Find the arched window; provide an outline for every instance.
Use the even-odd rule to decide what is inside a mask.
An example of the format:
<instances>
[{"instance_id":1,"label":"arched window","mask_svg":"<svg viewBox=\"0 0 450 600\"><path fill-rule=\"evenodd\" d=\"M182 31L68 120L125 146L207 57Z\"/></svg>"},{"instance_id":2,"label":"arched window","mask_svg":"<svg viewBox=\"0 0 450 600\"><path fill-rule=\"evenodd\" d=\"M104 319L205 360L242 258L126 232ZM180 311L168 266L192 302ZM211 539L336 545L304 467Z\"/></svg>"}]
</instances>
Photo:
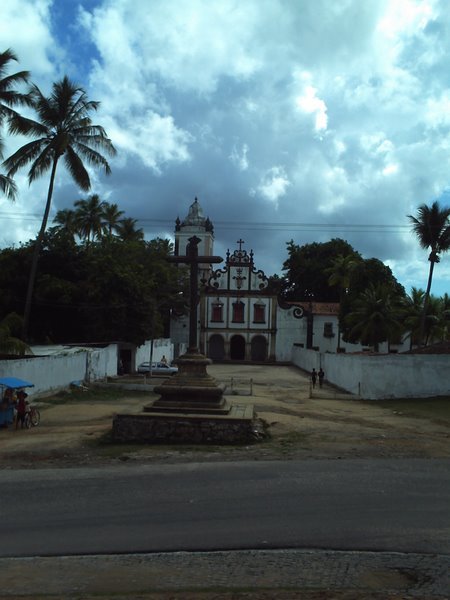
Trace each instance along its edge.
<instances>
[{"instance_id":1,"label":"arched window","mask_svg":"<svg viewBox=\"0 0 450 600\"><path fill-rule=\"evenodd\" d=\"M244 322L244 310L245 304L241 301L237 301L232 305L233 307L232 322L234 322L239 323Z\"/></svg>"}]
</instances>

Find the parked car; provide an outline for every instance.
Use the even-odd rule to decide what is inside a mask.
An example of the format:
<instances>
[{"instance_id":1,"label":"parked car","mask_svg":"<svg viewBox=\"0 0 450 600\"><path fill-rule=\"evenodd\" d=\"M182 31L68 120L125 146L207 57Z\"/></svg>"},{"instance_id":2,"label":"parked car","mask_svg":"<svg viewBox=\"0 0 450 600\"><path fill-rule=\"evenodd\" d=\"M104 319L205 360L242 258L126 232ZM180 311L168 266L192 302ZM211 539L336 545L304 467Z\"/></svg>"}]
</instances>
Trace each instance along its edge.
<instances>
[{"instance_id":1,"label":"parked car","mask_svg":"<svg viewBox=\"0 0 450 600\"><path fill-rule=\"evenodd\" d=\"M156 362L152 364L152 369L151 367L152 375L164 375L169 376L174 374L178 372L178 368L174 366L169 365L163 362ZM150 364L148 361L141 363L138 367L138 373L150 373Z\"/></svg>"}]
</instances>

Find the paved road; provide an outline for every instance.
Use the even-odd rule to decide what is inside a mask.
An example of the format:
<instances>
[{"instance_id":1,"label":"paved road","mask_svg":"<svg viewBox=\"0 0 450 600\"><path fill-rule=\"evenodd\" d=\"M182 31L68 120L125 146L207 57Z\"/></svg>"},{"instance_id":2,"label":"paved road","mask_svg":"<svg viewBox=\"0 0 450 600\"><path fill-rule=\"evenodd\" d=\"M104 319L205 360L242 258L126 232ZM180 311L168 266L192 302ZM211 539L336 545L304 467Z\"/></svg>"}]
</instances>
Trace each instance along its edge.
<instances>
[{"instance_id":1,"label":"paved road","mask_svg":"<svg viewBox=\"0 0 450 600\"><path fill-rule=\"evenodd\" d=\"M0 471L0 557L15 556L116 553L188 550L291 548L321 548L345 550L374 550L450 554L450 460L350 460L258 462L142 466L128 465L110 468Z\"/></svg>"}]
</instances>

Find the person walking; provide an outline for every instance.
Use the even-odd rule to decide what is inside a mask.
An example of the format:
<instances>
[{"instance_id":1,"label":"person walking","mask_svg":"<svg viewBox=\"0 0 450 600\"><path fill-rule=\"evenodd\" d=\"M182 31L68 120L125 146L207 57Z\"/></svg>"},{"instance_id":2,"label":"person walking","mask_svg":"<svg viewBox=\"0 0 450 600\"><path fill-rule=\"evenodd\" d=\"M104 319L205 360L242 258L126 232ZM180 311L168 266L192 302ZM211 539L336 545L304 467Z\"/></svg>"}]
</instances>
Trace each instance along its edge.
<instances>
[{"instance_id":1,"label":"person walking","mask_svg":"<svg viewBox=\"0 0 450 600\"><path fill-rule=\"evenodd\" d=\"M323 384L324 378L324 372L321 367L318 373L319 387L321 388Z\"/></svg>"},{"instance_id":2,"label":"person walking","mask_svg":"<svg viewBox=\"0 0 450 600\"><path fill-rule=\"evenodd\" d=\"M316 384L317 378L317 373L314 367L311 373L312 388L313 387L314 389Z\"/></svg>"}]
</instances>

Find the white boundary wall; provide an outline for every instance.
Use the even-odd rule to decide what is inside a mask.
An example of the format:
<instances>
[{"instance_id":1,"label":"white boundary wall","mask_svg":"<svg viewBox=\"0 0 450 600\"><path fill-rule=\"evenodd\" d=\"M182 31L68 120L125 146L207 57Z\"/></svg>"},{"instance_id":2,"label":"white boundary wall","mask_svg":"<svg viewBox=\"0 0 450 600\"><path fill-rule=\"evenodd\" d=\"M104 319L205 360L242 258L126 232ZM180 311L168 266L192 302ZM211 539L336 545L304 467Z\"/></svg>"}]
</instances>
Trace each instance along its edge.
<instances>
[{"instance_id":1,"label":"white boundary wall","mask_svg":"<svg viewBox=\"0 0 450 600\"><path fill-rule=\"evenodd\" d=\"M68 387L72 381L93 381L117 374L117 344L112 344L104 348L88 349L81 349L75 352L30 358L23 358L14 360L0 361L0 376L12 376L34 383L34 387L29 389L29 393L35 395Z\"/></svg>"},{"instance_id":2,"label":"white boundary wall","mask_svg":"<svg viewBox=\"0 0 450 600\"><path fill-rule=\"evenodd\" d=\"M309 372L314 368L324 370L326 380L335 385L354 394L358 394L365 399L375 399L450 395L450 355L395 354L379 355L321 353L294 346L292 354L292 362L297 366Z\"/></svg>"},{"instance_id":3,"label":"white boundary wall","mask_svg":"<svg viewBox=\"0 0 450 600\"><path fill-rule=\"evenodd\" d=\"M27 390L32 395L42 394L66 388L74 381L92 382L117 375L119 349L117 344L111 344L104 348L81 348L62 351L44 356L37 356L33 358L23 358L12 360L0 361L0 377L12 376L34 383L34 387ZM164 354L169 362L173 359L174 346L169 339L156 339L154 343L153 356L155 361L159 361ZM149 360L150 352L150 341L146 341L145 344L136 349L136 368L142 362ZM41 352L45 352L45 347L40 347Z\"/></svg>"}]
</instances>

